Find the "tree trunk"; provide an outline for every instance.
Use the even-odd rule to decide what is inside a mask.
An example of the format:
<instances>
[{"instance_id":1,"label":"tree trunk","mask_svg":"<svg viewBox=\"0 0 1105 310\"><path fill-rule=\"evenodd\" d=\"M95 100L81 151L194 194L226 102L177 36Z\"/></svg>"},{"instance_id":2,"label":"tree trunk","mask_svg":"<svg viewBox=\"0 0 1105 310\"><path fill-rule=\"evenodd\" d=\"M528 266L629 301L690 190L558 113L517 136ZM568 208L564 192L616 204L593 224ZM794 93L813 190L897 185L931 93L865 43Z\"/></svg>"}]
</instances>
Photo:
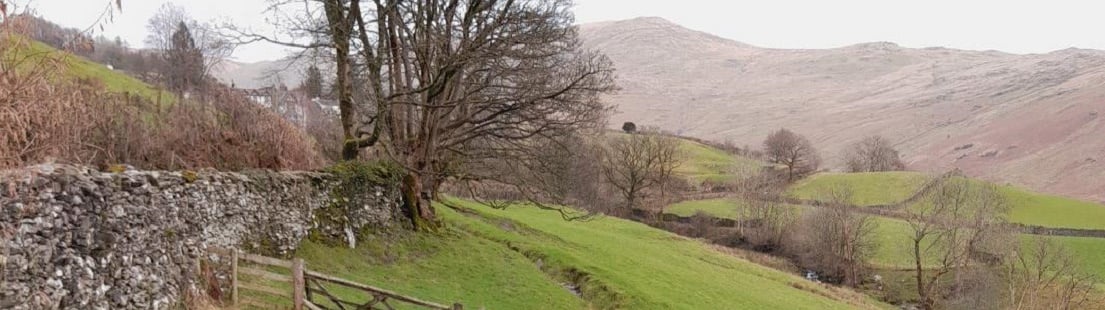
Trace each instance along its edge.
<instances>
[{"instance_id":1,"label":"tree trunk","mask_svg":"<svg viewBox=\"0 0 1105 310\"><path fill-rule=\"evenodd\" d=\"M360 146L354 142L356 137L353 131L354 116L351 84L349 80L351 76L349 60L350 48L350 36L352 21L345 16L342 3L337 0L329 0L324 2L324 7L330 30L331 38L335 54L336 75L334 88L336 88L339 106L340 122L343 133L343 142L342 159L347 160L355 160L359 153Z\"/></svg>"},{"instance_id":2,"label":"tree trunk","mask_svg":"<svg viewBox=\"0 0 1105 310\"><path fill-rule=\"evenodd\" d=\"M402 190L409 217L416 231L436 231L440 226L433 208L431 200L432 195L424 191L423 180L420 174L413 172L408 172L403 181Z\"/></svg>"},{"instance_id":3,"label":"tree trunk","mask_svg":"<svg viewBox=\"0 0 1105 310\"><path fill-rule=\"evenodd\" d=\"M913 253L915 260L915 275L919 299L922 309L931 310L933 306L926 288L924 284L924 272L921 253L921 241L915 239L913 242Z\"/></svg>"}]
</instances>

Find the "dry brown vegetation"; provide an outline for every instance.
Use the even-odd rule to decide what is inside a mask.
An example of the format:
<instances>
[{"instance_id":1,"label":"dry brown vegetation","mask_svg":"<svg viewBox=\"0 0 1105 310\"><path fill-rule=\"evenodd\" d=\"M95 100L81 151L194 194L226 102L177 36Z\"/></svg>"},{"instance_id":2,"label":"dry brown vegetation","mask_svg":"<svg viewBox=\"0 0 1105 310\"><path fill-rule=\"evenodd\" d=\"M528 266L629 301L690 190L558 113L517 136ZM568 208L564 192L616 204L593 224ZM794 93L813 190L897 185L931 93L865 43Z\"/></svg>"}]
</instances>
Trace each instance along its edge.
<instances>
[{"instance_id":1,"label":"dry brown vegetation","mask_svg":"<svg viewBox=\"0 0 1105 310\"><path fill-rule=\"evenodd\" d=\"M101 166L125 164L152 169L176 169L210 167L224 169L264 168L283 169L308 169L320 166L323 162L310 138L275 114L253 104L243 97L227 89L212 89L205 103L187 101L173 105L155 103L130 95L105 92L97 81L72 79L66 72L68 54L24 55L20 51L27 48L28 41L18 34L16 25L0 24L0 118L0 168L15 167L49 161L57 161Z\"/></svg>"},{"instance_id":2,"label":"dry brown vegetation","mask_svg":"<svg viewBox=\"0 0 1105 310\"><path fill-rule=\"evenodd\" d=\"M824 278L839 279L842 284L853 287L859 286L865 277L867 262L874 254L877 246L876 235L877 222L873 216L861 212L855 207L847 204L852 194L848 188L841 186L835 186L822 195L829 205L804 213L787 246L790 253L804 267L818 272Z\"/></svg>"}]
</instances>

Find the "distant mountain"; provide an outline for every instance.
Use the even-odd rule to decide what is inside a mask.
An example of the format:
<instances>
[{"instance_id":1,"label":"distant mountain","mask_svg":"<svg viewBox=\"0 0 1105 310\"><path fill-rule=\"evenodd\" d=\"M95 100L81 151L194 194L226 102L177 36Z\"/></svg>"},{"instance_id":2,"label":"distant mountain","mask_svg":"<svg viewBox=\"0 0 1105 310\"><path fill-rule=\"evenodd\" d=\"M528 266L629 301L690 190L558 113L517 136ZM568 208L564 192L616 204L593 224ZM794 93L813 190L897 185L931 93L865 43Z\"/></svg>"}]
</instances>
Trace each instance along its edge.
<instances>
[{"instance_id":1,"label":"distant mountain","mask_svg":"<svg viewBox=\"0 0 1105 310\"><path fill-rule=\"evenodd\" d=\"M653 125L685 135L758 147L768 132L784 126L810 137L830 165L840 166L839 155L846 145L867 135L880 134L894 140L911 168L934 172L957 167L972 175L1055 193L1102 200L1105 196L1105 51L1070 49L1044 54L1017 55L993 51L971 51L942 48L911 49L891 43L867 43L831 49L774 49L757 47L682 27L663 19L651 17L580 25L580 34L586 46L606 53L617 66L621 91L607 99L619 107L610 124L619 127L622 121L633 121L640 125Z\"/></svg>"},{"instance_id":2,"label":"distant mountain","mask_svg":"<svg viewBox=\"0 0 1105 310\"><path fill-rule=\"evenodd\" d=\"M212 75L228 85L233 84L236 88L254 89L282 84L289 87L298 86L302 81L305 70L310 64L305 61L295 61L291 59L281 59L283 60L265 61L249 63L232 61L225 61L218 67L213 70Z\"/></svg>"}]
</instances>

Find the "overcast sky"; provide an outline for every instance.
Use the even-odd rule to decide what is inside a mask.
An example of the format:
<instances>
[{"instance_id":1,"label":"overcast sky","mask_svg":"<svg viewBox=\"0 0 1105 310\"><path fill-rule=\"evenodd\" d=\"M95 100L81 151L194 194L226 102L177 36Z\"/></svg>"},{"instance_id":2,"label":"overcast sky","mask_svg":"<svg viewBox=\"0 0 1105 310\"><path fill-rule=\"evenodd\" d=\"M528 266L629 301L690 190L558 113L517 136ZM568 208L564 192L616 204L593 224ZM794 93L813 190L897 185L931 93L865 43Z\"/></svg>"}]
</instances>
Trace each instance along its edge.
<instances>
[{"instance_id":1,"label":"overcast sky","mask_svg":"<svg viewBox=\"0 0 1105 310\"><path fill-rule=\"evenodd\" d=\"M581 23L625 19L643 16L659 16L693 29L763 47L784 48L829 48L864 42L887 41L910 47L940 46L976 50L998 50L1016 53L1041 53L1072 47L1105 49L1105 0L1042 0L1032 1L1010 0L775 0L768 1L676 0L576 0L576 20ZM119 36L134 46L141 46L146 34L145 22L162 3L173 2L185 8L199 21L225 17L241 25L265 26L265 16L260 14L266 7L267 0L123 0L123 9L113 22L107 23L102 34L110 37ZM65 26L85 28L92 24L109 0L30 0L30 6L40 15ZM255 61L279 58L285 52L280 48L258 45L241 48L234 53L239 61ZM25 5L29 0L13 0Z\"/></svg>"}]
</instances>

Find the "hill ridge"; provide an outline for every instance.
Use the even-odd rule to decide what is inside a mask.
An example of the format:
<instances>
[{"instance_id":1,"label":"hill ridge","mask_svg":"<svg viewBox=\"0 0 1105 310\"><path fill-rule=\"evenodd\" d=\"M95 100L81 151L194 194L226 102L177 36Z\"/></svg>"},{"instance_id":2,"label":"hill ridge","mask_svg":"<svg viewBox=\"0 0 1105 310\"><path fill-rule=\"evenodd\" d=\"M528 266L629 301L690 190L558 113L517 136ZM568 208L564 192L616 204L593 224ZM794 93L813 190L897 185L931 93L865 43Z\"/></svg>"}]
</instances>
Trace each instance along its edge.
<instances>
[{"instance_id":1,"label":"hill ridge","mask_svg":"<svg viewBox=\"0 0 1105 310\"><path fill-rule=\"evenodd\" d=\"M1098 115L1105 111L1105 50L1065 49L1042 54L1019 54L939 48L911 48L885 42L863 43L828 49L778 49L757 47L714 36L665 37L672 33L695 33L687 28L658 31L626 31L650 28L661 20L648 18L581 25L581 36L586 46L606 53L617 66L622 91L605 99L618 106L610 125L628 121L655 126L680 134L718 141L731 141L739 145L758 145L769 131L785 126L809 137L832 168L840 164L839 155L848 144L868 135L880 134L896 142L910 168L937 173L959 167L971 176L1028 187L1040 191L1098 200L1105 199L1105 185L1093 181L1105 178L1105 142L1090 137L1105 135L1105 124Z\"/></svg>"}]
</instances>

